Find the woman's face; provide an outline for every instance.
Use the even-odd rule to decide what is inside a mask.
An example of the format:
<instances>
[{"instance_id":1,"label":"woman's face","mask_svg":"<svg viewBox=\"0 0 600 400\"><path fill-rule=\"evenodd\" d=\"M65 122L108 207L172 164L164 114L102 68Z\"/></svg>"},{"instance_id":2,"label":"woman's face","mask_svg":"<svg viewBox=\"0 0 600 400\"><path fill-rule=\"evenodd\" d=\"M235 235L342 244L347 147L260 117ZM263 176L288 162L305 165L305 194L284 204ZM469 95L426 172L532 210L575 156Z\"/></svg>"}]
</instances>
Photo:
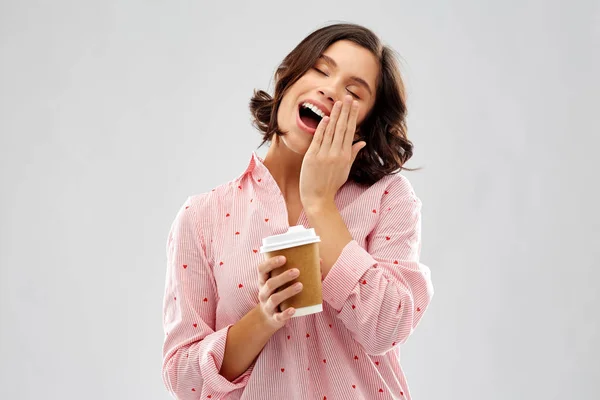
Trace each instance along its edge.
<instances>
[{"instance_id":1,"label":"woman's face","mask_svg":"<svg viewBox=\"0 0 600 400\"><path fill-rule=\"evenodd\" d=\"M312 68L307 71L304 75L287 90L282 99L277 115L277 119L280 130L288 133L280 138L287 147L298 154L304 155L308 149L314 135L314 131L319 119L311 110L304 107L305 103L309 103L318 108L324 115L329 115L335 102L343 100L345 95L351 95L359 104L359 111L357 122L358 127L374 105L376 90L376 83L379 70L378 61L370 51L350 41L342 40L334 43L327 48Z\"/></svg>"}]
</instances>

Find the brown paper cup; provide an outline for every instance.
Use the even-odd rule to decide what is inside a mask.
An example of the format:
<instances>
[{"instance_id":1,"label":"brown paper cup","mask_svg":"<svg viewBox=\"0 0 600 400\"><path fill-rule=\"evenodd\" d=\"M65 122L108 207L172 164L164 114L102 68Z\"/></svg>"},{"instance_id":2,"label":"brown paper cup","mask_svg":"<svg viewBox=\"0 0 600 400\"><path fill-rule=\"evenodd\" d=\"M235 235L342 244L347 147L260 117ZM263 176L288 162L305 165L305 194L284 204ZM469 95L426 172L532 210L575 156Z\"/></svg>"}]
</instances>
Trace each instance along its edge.
<instances>
[{"instance_id":1,"label":"brown paper cup","mask_svg":"<svg viewBox=\"0 0 600 400\"><path fill-rule=\"evenodd\" d=\"M286 256L286 263L281 267L272 271L271 276L274 277L291 269L296 268L300 271L299 277L283 286L277 291L283 290L299 281L303 284L303 290L296 295L284 301L280 304L280 311L284 311L290 307L294 307L296 311L293 317L297 317L316 313L322 311L322 290L321 273L319 251L319 244L320 240L318 236L314 235L314 229L306 230L303 226L291 227L289 232L298 235L294 238L292 234L292 240L285 240L287 236L281 235L277 235L277 240L262 249L274 248L286 246L291 246L286 248L280 248L270 251L264 251L265 259L281 255ZM312 241L312 243L304 243L308 241ZM277 241L281 242L278 246Z\"/></svg>"}]
</instances>

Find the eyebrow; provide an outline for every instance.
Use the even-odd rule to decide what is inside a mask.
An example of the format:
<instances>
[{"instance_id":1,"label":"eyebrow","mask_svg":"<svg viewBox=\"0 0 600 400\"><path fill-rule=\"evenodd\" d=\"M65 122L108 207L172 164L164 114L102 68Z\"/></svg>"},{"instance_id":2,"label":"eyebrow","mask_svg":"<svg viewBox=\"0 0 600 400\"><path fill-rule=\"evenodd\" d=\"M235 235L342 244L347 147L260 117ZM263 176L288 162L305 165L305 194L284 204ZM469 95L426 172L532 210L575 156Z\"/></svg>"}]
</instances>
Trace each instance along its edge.
<instances>
[{"instance_id":1,"label":"eyebrow","mask_svg":"<svg viewBox=\"0 0 600 400\"><path fill-rule=\"evenodd\" d=\"M359 77L355 76L350 76L350 80L356 83L365 87L369 93L372 96L372 92L370 87L367 82L363 79ZM319 59L323 59L325 62L329 64L335 68L339 67L338 66L334 59L324 54L322 54L319 58Z\"/></svg>"}]
</instances>

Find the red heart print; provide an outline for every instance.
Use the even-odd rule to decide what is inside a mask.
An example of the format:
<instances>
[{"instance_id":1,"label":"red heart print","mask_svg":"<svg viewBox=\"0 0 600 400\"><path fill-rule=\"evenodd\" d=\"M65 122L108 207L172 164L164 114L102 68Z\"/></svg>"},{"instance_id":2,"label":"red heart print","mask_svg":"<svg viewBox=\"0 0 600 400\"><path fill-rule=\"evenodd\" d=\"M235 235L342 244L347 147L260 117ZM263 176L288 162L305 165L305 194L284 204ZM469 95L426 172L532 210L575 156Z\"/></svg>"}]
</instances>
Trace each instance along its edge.
<instances>
[{"instance_id":1,"label":"red heart print","mask_svg":"<svg viewBox=\"0 0 600 400\"><path fill-rule=\"evenodd\" d=\"M197 323L195 323L193 324L194 328L197 328Z\"/></svg>"},{"instance_id":2,"label":"red heart print","mask_svg":"<svg viewBox=\"0 0 600 400\"><path fill-rule=\"evenodd\" d=\"M291 338L290 334L289 336L288 334L287 339L290 340Z\"/></svg>"},{"instance_id":3,"label":"red heart print","mask_svg":"<svg viewBox=\"0 0 600 400\"><path fill-rule=\"evenodd\" d=\"M417 309L417 312L419 312L421 311L420 307L417 307L416 311Z\"/></svg>"},{"instance_id":4,"label":"red heart print","mask_svg":"<svg viewBox=\"0 0 600 400\"><path fill-rule=\"evenodd\" d=\"M367 284L367 281L365 280L363 280L362 284Z\"/></svg>"},{"instance_id":5,"label":"red heart print","mask_svg":"<svg viewBox=\"0 0 600 400\"><path fill-rule=\"evenodd\" d=\"M207 300L206 296L203 300L203 302L208 302L208 298Z\"/></svg>"},{"instance_id":6,"label":"red heart print","mask_svg":"<svg viewBox=\"0 0 600 400\"><path fill-rule=\"evenodd\" d=\"M234 234L239 235L241 233L238 231Z\"/></svg>"},{"instance_id":7,"label":"red heart print","mask_svg":"<svg viewBox=\"0 0 600 400\"><path fill-rule=\"evenodd\" d=\"M243 284L240 283L238 286L238 288L243 288Z\"/></svg>"},{"instance_id":8,"label":"red heart print","mask_svg":"<svg viewBox=\"0 0 600 400\"><path fill-rule=\"evenodd\" d=\"M184 264L183 267L185 270L187 268L187 264Z\"/></svg>"},{"instance_id":9,"label":"red heart print","mask_svg":"<svg viewBox=\"0 0 600 400\"><path fill-rule=\"evenodd\" d=\"M309 332L308 334L307 332L306 337L309 338L310 336Z\"/></svg>"},{"instance_id":10,"label":"red heart print","mask_svg":"<svg viewBox=\"0 0 600 400\"><path fill-rule=\"evenodd\" d=\"M396 342L394 342L393 341L392 346L395 346L396 344Z\"/></svg>"},{"instance_id":11,"label":"red heart print","mask_svg":"<svg viewBox=\"0 0 600 400\"><path fill-rule=\"evenodd\" d=\"M386 240L390 240L391 238L388 236L386 236Z\"/></svg>"},{"instance_id":12,"label":"red heart print","mask_svg":"<svg viewBox=\"0 0 600 400\"><path fill-rule=\"evenodd\" d=\"M269 220L269 218L267 218L266 217L265 222L268 222Z\"/></svg>"},{"instance_id":13,"label":"red heart print","mask_svg":"<svg viewBox=\"0 0 600 400\"><path fill-rule=\"evenodd\" d=\"M356 385L352 385L352 386L355 390L356 386Z\"/></svg>"},{"instance_id":14,"label":"red heart print","mask_svg":"<svg viewBox=\"0 0 600 400\"><path fill-rule=\"evenodd\" d=\"M329 327L332 328L332 324L329 324Z\"/></svg>"},{"instance_id":15,"label":"red heart print","mask_svg":"<svg viewBox=\"0 0 600 400\"><path fill-rule=\"evenodd\" d=\"M231 215L228 213L227 212L226 217L229 217Z\"/></svg>"},{"instance_id":16,"label":"red heart print","mask_svg":"<svg viewBox=\"0 0 600 400\"><path fill-rule=\"evenodd\" d=\"M352 308L353 309L357 308L356 307L353 303Z\"/></svg>"},{"instance_id":17,"label":"red heart print","mask_svg":"<svg viewBox=\"0 0 600 400\"><path fill-rule=\"evenodd\" d=\"M190 389L194 392L197 390L194 388Z\"/></svg>"},{"instance_id":18,"label":"red heart print","mask_svg":"<svg viewBox=\"0 0 600 400\"><path fill-rule=\"evenodd\" d=\"M251 199L250 202L253 202L253 199Z\"/></svg>"},{"instance_id":19,"label":"red heart print","mask_svg":"<svg viewBox=\"0 0 600 400\"><path fill-rule=\"evenodd\" d=\"M186 354L186 358L189 358L189 354L190 353Z\"/></svg>"},{"instance_id":20,"label":"red heart print","mask_svg":"<svg viewBox=\"0 0 600 400\"><path fill-rule=\"evenodd\" d=\"M175 302L177 299L175 296L174 298Z\"/></svg>"},{"instance_id":21,"label":"red heart print","mask_svg":"<svg viewBox=\"0 0 600 400\"><path fill-rule=\"evenodd\" d=\"M307 368L308 371L310 371L310 368Z\"/></svg>"},{"instance_id":22,"label":"red heart print","mask_svg":"<svg viewBox=\"0 0 600 400\"><path fill-rule=\"evenodd\" d=\"M323 400L327 400L327 398L328 397L324 396Z\"/></svg>"},{"instance_id":23,"label":"red heart print","mask_svg":"<svg viewBox=\"0 0 600 400\"><path fill-rule=\"evenodd\" d=\"M242 186L238 186L239 189L242 189Z\"/></svg>"},{"instance_id":24,"label":"red heart print","mask_svg":"<svg viewBox=\"0 0 600 400\"><path fill-rule=\"evenodd\" d=\"M403 391L400 391L400 395L403 396L404 395Z\"/></svg>"},{"instance_id":25,"label":"red heart print","mask_svg":"<svg viewBox=\"0 0 600 400\"><path fill-rule=\"evenodd\" d=\"M379 361L376 361L375 363L378 367L379 365Z\"/></svg>"},{"instance_id":26,"label":"red heart print","mask_svg":"<svg viewBox=\"0 0 600 400\"><path fill-rule=\"evenodd\" d=\"M383 389L380 388L379 391L381 393L383 393Z\"/></svg>"},{"instance_id":27,"label":"red heart print","mask_svg":"<svg viewBox=\"0 0 600 400\"><path fill-rule=\"evenodd\" d=\"M387 190L383 193L385 194L389 194L389 192Z\"/></svg>"},{"instance_id":28,"label":"red heart print","mask_svg":"<svg viewBox=\"0 0 600 400\"><path fill-rule=\"evenodd\" d=\"M185 209L188 209L189 207L190 206L186 206Z\"/></svg>"},{"instance_id":29,"label":"red heart print","mask_svg":"<svg viewBox=\"0 0 600 400\"><path fill-rule=\"evenodd\" d=\"M219 265L222 266L224 263L221 261Z\"/></svg>"},{"instance_id":30,"label":"red heart print","mask_svg":"<svg viewBox=\"0 0 600 400\"><path fill-rule=\"evenodd\" d=\"M358 360L359 359L357 355L355 355L354 358L356 360Z\"/></svg>"},{"instance_id":31,"label":"red heart print","mask_svg":"<svg viewBox=\"0 0 600 400\"><path fill-rule=\"evenodd\" d=\"M323 359L323 363L326 363L326 359Z\"/></svg>"},{"instance_id":32,"label":"red heart print","mask_svg":"<svg viewBox=\"0 0 600 400\"><path fill-rule=\"evenodd\" d=\"M257 180L259 181L257 182L261 182L262 178L261 178Z\"/></svg>"},{"instance_id":33,"label":"red heart print","mask_svg":"<svg viewBox=\"0 0 600 400\"><path fill-rule=\"evenodd\" d=\"M282 374L285 370L285 368L281 368L281 369Z\"/></svg>"},{"instance_id":34,"label":"red heart print","mask_svg":"<svg viewBox=\"0 0 600 400\"><path fill-rule=\"evenodd\" d=\"M388 211L392 210L390 209L392 208L388 208Z\"/></svg>"},{"instance_id":35,"label":"red heart print","mask_svg":"<svg viewBox=\"0 0 600 400\"><path fill-rule=\"evenodd\" d=\"M256 253L259 251L257 249L253 249L253 252Z\"/></svg>"},{"instance_id":36,"label":"red heart print","mask_svg":"<svg viewBox=\"0 0 600 400\"><path fill-rule=\"evenodd\" d=\"M208 399L212 398L212 395L208 395L207 398L210 398Z\"/></svg>"},{"instance_id":37,"label":"red heart print","mask_svg":"<svg viewBox=\"0 0 600 400\"><path fill-rule=\"evenodd\" d=\"M395 259L394 264L398 264L400 263L396 260Z\"/></svg>"}]
</instances>

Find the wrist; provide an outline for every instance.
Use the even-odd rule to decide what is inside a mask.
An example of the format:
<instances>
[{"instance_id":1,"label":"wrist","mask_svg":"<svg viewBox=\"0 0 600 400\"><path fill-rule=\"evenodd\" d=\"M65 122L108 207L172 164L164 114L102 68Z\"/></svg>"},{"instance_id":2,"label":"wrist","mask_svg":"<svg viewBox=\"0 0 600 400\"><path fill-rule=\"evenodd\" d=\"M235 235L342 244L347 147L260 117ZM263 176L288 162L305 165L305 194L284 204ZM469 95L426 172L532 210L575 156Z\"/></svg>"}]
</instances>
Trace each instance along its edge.
<instances>
[{"instance_id":1,"label":"wrist","mask_svg":"<svg viewBox=\"0 0 600 400\"><path fill-rule=\"evenodd\" d=\"M333 201L323 200L318 201L306 202L306 205L304 205L304 209L307 216L317 216L324 213L327 213L335 209L336 211L337 207Z\"/></svg>"},{"instance_id":2,"label":"wrist","mask_svg":"<svg viewBox=\"0 0 600 400\"><path fill-rule=\"evenodd\" d=\"M253 311L257 320L257 324L261 327L260 331L265 333L271 336L277 332L281 327L274 324L271 320L262 310L260 303L256 305Z\"/></svg>"}]
</instances>

